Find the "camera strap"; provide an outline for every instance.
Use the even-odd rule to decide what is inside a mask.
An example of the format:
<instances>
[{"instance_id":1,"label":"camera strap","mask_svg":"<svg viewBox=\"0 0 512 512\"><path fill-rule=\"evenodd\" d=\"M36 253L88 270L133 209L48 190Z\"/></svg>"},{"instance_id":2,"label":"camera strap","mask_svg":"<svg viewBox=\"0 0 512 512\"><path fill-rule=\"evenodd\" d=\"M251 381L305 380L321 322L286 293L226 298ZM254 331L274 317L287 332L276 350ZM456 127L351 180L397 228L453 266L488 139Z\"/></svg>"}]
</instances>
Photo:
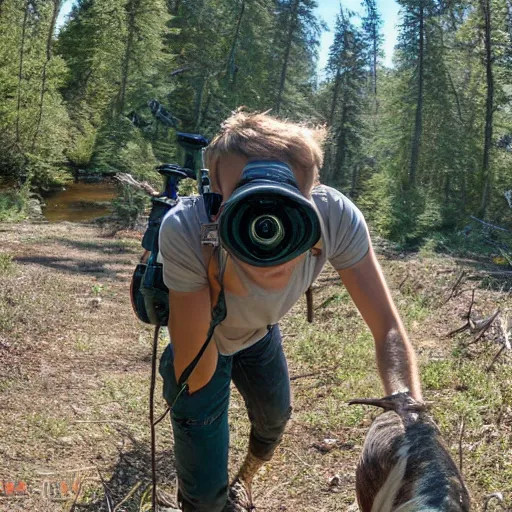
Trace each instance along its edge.
<instances>
[{"instance_id":1,"label":"camera strap","mask_svg":"<svg viewBox=\"0 0 512 512\"><path fill-rule=\"evenodd\" d=\"M206 339L198 353L182 373L177 383L179 390L171 406L171 408L175 405L182 393L188 389L188 380L191 374L196 367L211 341L213 337L214 329L227 317L227 311L224 288L224 274L226 266L227 254L221 247L218 246L213 248L213 254L209 250L211 256L207 262L207 268L216 257L218 271L216 278L220 287L218 295L216 299L215 305L212 310L211 320ZM204 254L208 253L205 249ZM211 290L214 288L210 285Z\"/></svg>"}]
</instances>

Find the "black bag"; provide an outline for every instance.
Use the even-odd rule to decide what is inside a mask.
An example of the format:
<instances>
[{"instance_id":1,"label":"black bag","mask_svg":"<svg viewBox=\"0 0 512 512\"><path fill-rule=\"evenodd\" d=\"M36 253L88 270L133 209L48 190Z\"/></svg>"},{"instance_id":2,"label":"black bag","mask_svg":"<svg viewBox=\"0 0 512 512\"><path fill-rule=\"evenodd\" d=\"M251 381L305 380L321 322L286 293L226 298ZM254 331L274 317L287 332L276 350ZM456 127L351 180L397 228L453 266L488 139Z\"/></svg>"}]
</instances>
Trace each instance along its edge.
<instances>
[{"instance_id":1,"label":"black bag","mask_svg":"<svg viewBox=\"0 0 512 512\"><path fill-rule=\"evenodd\" d=\"M151 253L147 262L138 264L133 274L131 283L130 292L133 310L138 318L143 322L148 324L164 326L168 324L169 314L169 291L163 280L163 265L157 261L159 250L158 240L160 227L163 219L167 212L177 204L177 200L172 200L165 197L152 198L153 204L148 223L142 242L142 247Z\"/></svg>"}]
</instances>

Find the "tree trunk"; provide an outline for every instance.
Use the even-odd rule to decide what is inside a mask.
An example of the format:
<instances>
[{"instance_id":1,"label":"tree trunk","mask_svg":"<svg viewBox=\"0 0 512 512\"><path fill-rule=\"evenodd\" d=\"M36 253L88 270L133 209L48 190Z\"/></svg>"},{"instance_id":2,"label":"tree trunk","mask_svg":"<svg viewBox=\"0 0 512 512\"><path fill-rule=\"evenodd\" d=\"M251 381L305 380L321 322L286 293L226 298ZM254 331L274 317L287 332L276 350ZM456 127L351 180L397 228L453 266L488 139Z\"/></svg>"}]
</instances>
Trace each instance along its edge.
<instances>
[{"instance_id":1,"label":"tree trunk","mask_svg":"<svg viewBox=\"0 0 512 512\"><path fill-rule=\"evenodd\" d=\"M297 13L300 2L300 0L294 0L290 14L290 21L288 29L288 34L285 49L283 64L282 68L279 88L275 108L276 113L278 116L281 106L283 93L286 79L287 71L293 38L297 23Z\"/></svg>"},{"instance_id":2,"label":"tree trunk","mask_svg":"<svg viewBox=\"0 0 512 512\"><path fill-rule=\"evenodd\" d=\"M242 4L238 18L237 23L235 34L231 48L226 68L226 78L233 77L235 73L234 71L235 67L235 54L239 36L240 32L241 23L244 15L245 7L245 0L242 0Z\"/></svg>"},{"instance_id":3,"label":"tree trunk","mask_svg":"<svg viewBox=\"0 0 512 512\"><path fill-rule=\"evenodd\" d=\"M127 5L128 9L128 36L122 66L121 86L118 97L117 106L114 112L117 115L121 115L125 107L127 83L128 82L130 59L134 42L135 32L135 23L136 11L139 4L139 0L129 0Z\"/></svg>"},{"instance_id":4,"label":"tree trunk","mask_svg":"<svg viewBox=\"0 0 512 512\"><path fill-rule=\"evenodd\" d=\"M52 0L53 8L48 35L46 49L46 60L43 66L39 107L39 113L32 144L32 152L34 150L39 132L43 115L43 110L44 98L46 90L47 72L47 68L52 56L52 48L53 36L60 8L61 0Z\"/></svg>"},{"instance_id":5,"label":"tree trunk","mask_svg":"<svg viewBox=\"0 0 512 512\"><path fill-rule=\"evenodd\" d=\"M347 139L347 130L346 125L347 121L348 93L347 80L345 80L344 89L344 94L342 111L338 134L336 156L335 163L336 167L334 171L334 180L337 185L342 186L345 175L345 163L348 151L346 139Z\"/></svg>"},{"instance_id":6,"label":"tree trunk","mask_svg":"<svg viewBox=\"0 0 512 512\"><path fill-rule=\"evenodd\" d=\"M21 85L23 77L24 51L25 53L25 41L26 29L28 17L28 12L29 4L30 0L28 0L25 4L24 16L23 20L22 31L22 36L20 44L20 51L19 53L20 57L18 79L17 109L16 122L16 144L19 145L20 143L20 122L21 100Z\"/></svg>"},{"instance_id":7,"label":"tree trunk","mask_svg":"<svg viewBox=\"0 0 512 512\"><path fill-rule=\"evenodd\" d=\"M485 218L489 196L491 178L490 159L490 155L492 143L493 121L494 80L493 77L492 58L491 23L490 0L481 0L481 5L483 13L484 25L485 58L486 68L487 95L486 100L486 117L484 137L483 166L482 173L483 171L484 185L480 213L481 218Z\"/></svg>"},{"instance_id":8,"label":"tree trunk","mask_svg":"<svg viewBox=\"0 0 512 512\"><path fill-rule=\"evenodd\" d=\"M333 91L333 95L331 107L328 122L329 126L332 126L334 118L335 111L341 83L341 66L338 66Z\"/></svg>"},{"instance_id":9,"label":"tree trunk","mask_svg":"<svg viewBox=\"0 0 512 512\"><path fill-rule=\"evenodd\" d=\"M206 77L202 77L201 84L197 93L194 111L194 129L196 132L198 131L202 121L201 117L201 107L203 102L203 98L207 83Z\"/></svg>"},{"instance_id":10,"label":"tree trunk","mask_svg":"<svg viewBox=\"0 0 512 512\"><path fill-rule=\"evenodd\" d=\"M181 5L181 0L177 0L171 1L173 0L168 0L168 8L170 13L175 16L178 15Z\"/></svg>"},{"instance_id":11,"label":"tree trunk","mask_svg":"<svg viewBox=\"0 0 512 512\"><path fill-rule=\"evenodd\" d=\"M409 175L409 184L414 186L416 179L421 144L422 128L423 94L424 80L424 0L419 0L419 38L418 61L418 90L415 119L415 126L411 150L411 157Z\"/></svg>"},{"instance_id":12,"label":"tree trunk","mask_svg":"<svg viewBox=\"0 0 512 512\"><path fill-rule=\"evenodd\" d=\"M377 43L377 35L376 24L374 24L372 32L373 44L373 67L372 71L373 77L373 92L375 104L376 114L378 109L377 94L377 56L378 52Z\"/></svg>"},{"instance_id":13,"label":"tree trunk","mask_svg":"<svg viewBox=\"0 0 512 512\"><path fill-rule=\"evenodd\" d=\"M350 195L351 198L355 198L357 194L357 191L359 179L360 169L360 164L357 164L352 166L352 179Z\"/></svg>"},{"instance_id":14,"label":"tree trunk","mask_svg":"<svg viewBox=\"0 0 512 512\"><path fill-rule=\"evenodd\" d=\"M211 90L208 90L207 98L205 103L205 107L203 108L202 115L202 122L204 122L208 119L207 118L211 104L212 94Z\"/></svg>"}]
</instances>

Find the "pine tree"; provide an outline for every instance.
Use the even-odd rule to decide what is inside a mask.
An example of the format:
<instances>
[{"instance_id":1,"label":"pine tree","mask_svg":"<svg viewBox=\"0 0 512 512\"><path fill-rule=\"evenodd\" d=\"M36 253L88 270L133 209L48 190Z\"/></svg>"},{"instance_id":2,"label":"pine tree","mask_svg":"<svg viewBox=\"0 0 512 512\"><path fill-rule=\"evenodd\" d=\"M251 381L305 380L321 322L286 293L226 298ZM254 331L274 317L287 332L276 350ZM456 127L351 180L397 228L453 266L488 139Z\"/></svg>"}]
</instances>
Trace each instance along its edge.
<instances>
[{"instance_id":1,"label":"pine tree","mask_svg":"<svg viewBox=\"0 0 512 512\"><path fill-rule=\"evenodd\" d=\"M367 44L362 32L351 21L352 14L344 11L341 6L336 23L334 40L330 50L326 72L331 84L332 94L328 115L329 137L330 142L327 147L325 163L322 172L323 180L348 190L354 195L358 187L358 172L361 162L361 141L364 129L362 115L366 102L364 85L367 75Z\"/></svg>"},{"instance_id":2,"label":"pine tree","mask_svg":"<svg viewBox=\"0 0 512 512\"><path fill-rule=\"evenodd\" d=\"M314 14L317 4L316 0L279 0L277 4L276 21L276 29L274 43L274 47L283 51L274 51L273 66L274 75L270 81L275 91L274 113L278 115L282 112L296 116L297 110L304 110L313 90L312 76L314 75L314 66L316 61L320 35L322 28Z\"/></svg>"},{"instance_id":3,"label":"pine tree","mask_svg":"<svg viewBox=\"0 0 512 512\"><path fill-rule=\"evenodd\" d=\"M365 9L365 14L362 19L362 28L366 44L368 49L367 54L367 58L369 65L371 77L371 87L375 105L375 109L377 112L377 106L376 102L377 96L377 72L379 60L382 52L383 37L380 31L383 24L382 18L377 8L376 0L364 0L362 3Z\"/></svg>"},{"instance_id":4,"label":"pine tree","mask_svg":"<svg viewBox=\"0 0 512 512\"><path fill-rule=\"evenodd\" d=\"M45 187L54 180L61 179L65 170L64 151L68 144L68 118L59 93L62 78L66 71L62 60L52 55L54 17L58 8L54 3L31 0L5 0L2 5L0 20L0 60L3 64L0 68L0 124L0 137L5 149L0 160L0 174L11 176L18 181Z\"/></svg>"}]
</instances>

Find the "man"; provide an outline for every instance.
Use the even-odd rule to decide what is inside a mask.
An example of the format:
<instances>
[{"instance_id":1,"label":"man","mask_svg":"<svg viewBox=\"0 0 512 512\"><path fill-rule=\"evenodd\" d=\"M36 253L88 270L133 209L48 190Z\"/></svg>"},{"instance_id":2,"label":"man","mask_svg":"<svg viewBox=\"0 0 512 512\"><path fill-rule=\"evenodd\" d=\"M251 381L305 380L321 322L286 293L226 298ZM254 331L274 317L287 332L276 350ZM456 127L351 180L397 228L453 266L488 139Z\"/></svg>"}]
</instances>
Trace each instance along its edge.
<instances>
[{"instance_id":1,"label":"man","mask_svg":"<svg viewBox=\"0 0 512 512\"><path fill-rule=\"evenodd\" d=\"M164 396L170 405L181 506L185 512L213 512L251 510L251 484L255 473L273 454L281 439L291 412L290 385L286 360L282 348L278 322L315 280L327 261L334 266L374 337L378 369L387 395L408 389L416 400L422 400L415 357L375 256L363 216L351 201L335 189L319 185L318 175L322 162L322 152L314 132L296 124L282 121L265 114L253 114L237 111L223 124L222 129L207 148L206 163L210 170L213 191L222 195L224 205L240 184L241 177L250 176L251 168L268 165L269 173L292 170L298 193L315 210L321 229L319 242L279 265L261 266L250 264L225 248L226 261L222 279L228 315L214 330L214 342L209 345L188 380L189 389L178 397L177 380L202 347L210 325L212 308L217 298L215 258L206 262L201 245L201 225L210 222L201 197L183 199L164 219L160 233L160 247L164 268L164 280L170 291L170 314L169 327L172 343L163 354L159 369L164 381ZM228 410L231 379L244 398L251 423L249 450L245 461L233 483L228 486Z\"/></svg>"}]
</instances>

